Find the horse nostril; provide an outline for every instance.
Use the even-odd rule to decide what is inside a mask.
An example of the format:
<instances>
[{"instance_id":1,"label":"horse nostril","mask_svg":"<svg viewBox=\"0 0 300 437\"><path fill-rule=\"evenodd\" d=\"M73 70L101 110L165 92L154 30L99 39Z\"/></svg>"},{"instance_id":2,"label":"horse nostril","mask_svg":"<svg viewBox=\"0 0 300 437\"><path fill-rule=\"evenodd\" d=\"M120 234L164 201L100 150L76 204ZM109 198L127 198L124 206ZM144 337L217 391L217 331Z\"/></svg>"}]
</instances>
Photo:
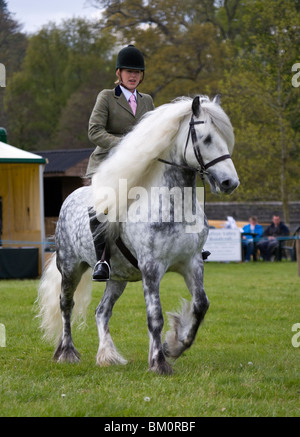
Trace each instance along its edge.
<instances>
[{"instance_id":1,"label":"horse nostril","mask_svg":"<svg viewBox=\"0 0 300 437\"><path fill-rule=\"evenodd\" d=\"M238 185L238 182L236 180L232 179L227 179L223 181L222 180L221 186L224 191L230 190L234 190Z\"/></svg>"},{"instance_id":2,"label":"horse nostril","mask_svg":"<svg viewBox=\"0 0 300 437\"><path fill-rule=\"evenodd\" d=\"M222 181L221 186L222 184L222 187L226 189L226 188L230 188L232 185L232 181L229 179Z\"/></svg>"}]
</instances>

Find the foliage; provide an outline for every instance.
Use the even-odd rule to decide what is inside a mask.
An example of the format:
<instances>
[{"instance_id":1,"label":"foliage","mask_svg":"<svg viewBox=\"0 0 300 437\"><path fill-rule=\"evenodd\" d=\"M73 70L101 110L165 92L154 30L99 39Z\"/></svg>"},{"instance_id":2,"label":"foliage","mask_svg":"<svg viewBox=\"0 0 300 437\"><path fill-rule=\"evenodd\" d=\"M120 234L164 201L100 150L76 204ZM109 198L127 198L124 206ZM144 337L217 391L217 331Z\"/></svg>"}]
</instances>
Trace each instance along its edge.
<instances>
[{"instance_id":1,"label":"foliage","mask_svg":"<svg viewBox=\"0 0 300 437\"><path fill-rule=\"evenodd\" d=\"M144 53L146 60L147 78L146 89L154 98L157 106L181 95L199 93L199 89L204 91L209 83L211 89L217 90L217 82L221 75L224 60L226 43L222 41L222 36L218 26L214 25L212 20L208 18L208 11L216 10L212 1L200 2L193 0L185 2L178 0L158 0L149 2L125 0L117 1L104 1L93 2L105 7L103 27L122 34L124 42L134 42Z\"/></svg>"},{"instance_id":2,"label":"foliage","mask_svg":"<svg viewBox=\"0 0 300 437\"><path fill-rule=\"evenodd\" d=\"M6 69L7 81L8 82L14 72L18 71L25 54L27 43L26 36L21 31L21 25L16 22L9 11L7 6L7 2L3 0L0 0L0 63L4 64ZM6 111L4 111L4 103L5 88L0 88L0 126L7 127L8 119L8 115Z\"/></svg>"},{"instance_id":3,"label":"foliage","mask_svg":"<svg viewBox=\"0 0 300 437\"><path fill-rule=\"evenodd\" d=\"M108 33L103 31L99 34L98 28L80 19L73 19L65 22L61 27L51 24L29 39L28 47L22 68L11 80L6 94L6 107L8 112L15 113L10 128L13 133L12 137L19 146L26 149L37 147L42 148L52 148L54 144L61 149L63 144L57 144L56 137L60 138L63 134L60 122L62 114L66 117L66 110L71 114L67 117L75 117L75 121L84 119L87 126L88 118L78 114L77 107L70 105L70 97L82 87L89 89L94 87L93 103L89 94L83 93L84 99L81 103L87 105L90 112L96 96L96 89L108 86L108 78L107 71L111 69L110 52L113 39ZM27 103L18 104L20 100Z\"/></svg>"},{"instance_id":4,"label":"foliage","mask_svg":"<svg viewBox=\"0 0 300 437\"><path fill-rule=\"evenodd\" d=\"M240 58L227 70L223 82L223 87L228 90L224 100L228 108L236 130L237 148L237 162L238 170L241 180L241 188L234 198L238 200L264 200L267 194L269 200L282 200L285 213L285 220L289 222L287 201L299 199L300 191L297 181L300 175L300 163L299 130L295 119L299 120L299 90L291 86L291 67L297 60L297 42L300 38L299 15L296 9L294 1L277 2L267 1L251 1L248 5L242 20L245 30L249 33L246 49Z\"/></svg>"},{"instance_id":5,"label":"foliage","mask_svg":"<svg viewBox=\"0 0 300 437\"><path fill-rule=\"evenodd\" d=\"M73 330L74 343L82 355L81 363L72 365L51 362L53 346L43 342L32 308L36 295L37 281L0 281L1 305L0 323L5 324L7 336L6 348L0 348L0 416L44 416L159 417L223 417L265 417L280 416L297 417L299 413L299 371L300 349L292 346L292 326L299 321L299 281L296 263L287 262L274 263L223 264L209 263L205 265L205 288L210 301L210 308L193 345L174 365L174 374L166 378L147 372L148 342L146 312L141 282L128 284L127 289L114 308L110 329L115 344L129 361L127 365L100 368L95 364L98 342L94 316L94 311L102 295L104 287L94 283L92 301L89 309L86 328ZM175 274L169 274L162 280L161 293L163 312L172 311L179 305L181 297L190 299L182 278Z\"/></svg>"}]
</instances>

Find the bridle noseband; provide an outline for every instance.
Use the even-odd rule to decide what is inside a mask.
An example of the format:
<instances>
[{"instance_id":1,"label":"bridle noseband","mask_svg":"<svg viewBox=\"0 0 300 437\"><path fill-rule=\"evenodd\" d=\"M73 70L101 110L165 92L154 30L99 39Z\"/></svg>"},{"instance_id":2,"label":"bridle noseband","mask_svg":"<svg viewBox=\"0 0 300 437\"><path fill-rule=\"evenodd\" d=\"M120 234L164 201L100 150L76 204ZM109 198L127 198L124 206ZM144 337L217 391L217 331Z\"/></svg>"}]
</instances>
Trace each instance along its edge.
<instances>
[{"instance_id":1,"label":"bridle noseband","mask_svg":"<svg viewBox=\"0 0 300 437\"><path fill-rule=\"evenodd\" d=\"M187 165L183 165L172 162L170 162L160 158L158 158L158 161L171 165L196 172L200 175L202 181L204 184L204 175L208 174L207 169L221 161L231 158L230 154L225 154L213 160L206 164L204 163L199 146L196 131L194 126L197 124L204 124L204 121L195 121L193 114L189 123L189 129L184 151L184 160ZM200 167L198 168L193 167L188 164L186 158L186 150L191 136L194 153L198 163L199 163Z\"/></svg>"}]
</instances>

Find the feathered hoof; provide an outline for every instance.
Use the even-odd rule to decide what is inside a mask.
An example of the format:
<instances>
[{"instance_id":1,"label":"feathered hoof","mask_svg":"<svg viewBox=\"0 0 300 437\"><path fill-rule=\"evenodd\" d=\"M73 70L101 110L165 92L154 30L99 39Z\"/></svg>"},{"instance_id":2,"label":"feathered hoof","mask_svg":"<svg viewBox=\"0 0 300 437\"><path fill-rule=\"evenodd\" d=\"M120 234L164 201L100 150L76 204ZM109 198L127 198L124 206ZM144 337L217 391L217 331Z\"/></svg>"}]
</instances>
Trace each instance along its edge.
<instances>
[{"instance_id":1,"label":"feathered hoof","mask_svg":"<svg viewBox=\"0 0 300 437\"><path fill-rule=\"evenodd\" d=\"M169 375L173 374L173 370L170 364L166 361L164 363L156 364L149 368L149 372L150 371L154 372L160 375Z\"/></svg>"},{"instance_id":2,"label":"feathered hoof","mask_svg":"<svg viewBox=\"0 0 300 437\"><path fill-rule=\"evenodd\" d=\"M101 367L106 367L112 365L125 365L127 364L127 360L126 360L114 349L100 349L97 355L96 364L100 366Z\"/></svg>"},{"instance_id":3,"label":"feathered hoof","mask_svg":"<svg viewBox=\"0 0 300 437\"><path fill-rule=\"evenodd\" d=\"M175 359L175 360L181 356L183 352L187 349L188 346L183 343L184 342L179 341L175 333L174 332L170 332L168 336L168 341L163 342L163 351L166 357L170 358Z\"/></svg>"},{"instance_id":4,"label":"feathered hoof","mask_svg":"<svg viewBox=\"0 0 300 437\"><path fill-rule=\"evenodd\" d=\"M61 345L59 345L54 354L53 359L54 360L60 363L65 363L63 362L70 363L78 363L80 360L80 355L79 353L74 346L61 347Z\"/></svg>"}]
</instances>

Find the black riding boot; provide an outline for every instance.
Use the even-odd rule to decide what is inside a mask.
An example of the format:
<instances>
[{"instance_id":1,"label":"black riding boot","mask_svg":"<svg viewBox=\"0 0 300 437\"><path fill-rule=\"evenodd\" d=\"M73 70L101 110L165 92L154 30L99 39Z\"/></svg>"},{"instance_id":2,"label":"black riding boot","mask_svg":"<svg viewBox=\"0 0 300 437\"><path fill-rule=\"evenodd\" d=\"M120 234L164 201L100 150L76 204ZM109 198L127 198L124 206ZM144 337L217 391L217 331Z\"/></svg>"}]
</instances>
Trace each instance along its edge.
<instances>
[{"instance_id":1,"label":"black riding boot","mask_svg":"<svg viewBox=\"0 0 300 437\"><path fill-rule=\"evenodd\" d=\"M94 267L93 274L93 280L101 282L108 281L110 278L109 251L107 245L106 247L105 235L99 231L101 231L101 223L97 219L95 212L91 207L89 210L90 223L90 227L93 237L95 250L97 259L97 263Z\"/></svg>"}]
</instances>

